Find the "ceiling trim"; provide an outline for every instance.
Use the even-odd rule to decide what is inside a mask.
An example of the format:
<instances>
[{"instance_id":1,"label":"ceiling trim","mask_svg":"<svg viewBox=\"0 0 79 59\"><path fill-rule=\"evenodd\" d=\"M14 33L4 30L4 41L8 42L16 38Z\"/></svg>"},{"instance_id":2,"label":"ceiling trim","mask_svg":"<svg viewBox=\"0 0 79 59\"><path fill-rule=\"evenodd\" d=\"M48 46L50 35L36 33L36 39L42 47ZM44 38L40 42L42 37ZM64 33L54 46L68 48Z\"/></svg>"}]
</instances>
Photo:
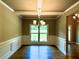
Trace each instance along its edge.
<instances>
[{"instance_id":1,"label":"ceiling trim","mask_svg":"<svg viewBox=\"0 0 79 59\"><path fill-rule=\"evenodd\" d=\"M37 15L37 12L33 11L32 12L30 11L31 12L27 11L17 11L11 8L11 7L1 0L0 1L0 3L4 5L6 7L13 12L16 12L17 15L21 15L21 14L25 15L23 14L28 15ZM63 12L51 12L53 11L49 12L51 11L46 11L41 14L44 15L61 15L67 12L71 9L78 5L79 3L79 1L75 3Z\"/></svg>"},{"instance_id":2,"label":"ceiling trim","mask_svg":"<svg viewBox=\"0 0 79 59\"><path fill-rule=\"evenodd\" d=\"M33 19L39 19L37 18L21 18L24 19L30 19L28 20ZM58 19L56 18L39 18L42 19Z\"/></svg>"},{"instance_id":3,"label":"ceiling trim","mask_svg":"<svg viewBox=\"0 0 79 59\"><path fill-rule=\"evenodd\" d=\"M13 12L15 11L9 6L1 0L0 1L0 3L6 7Z\"/></svg>"},{"instance_id":4,"label":"ceiling trim","mask_svg":"<svg viewBox=\"0 0 79 59\"><path fill-rule=\"evenodd\" d=\"M19 11L28 12L26 11L31 12L36 12L38 10L15 10L16 13L18 11L21 12ZM61 11L49 10L42 10L42 12L59 12ZM62 10L61 12L63 12Z\"/></svg>"},{"instance_id":5,"label":"ceiling trim","mask_svg":"<svg viewBox=\"0 0 79 59\"><path fill-rule=\"evenodd\" d=\"M37 12L35 11L16 11L16 14L19 15L37 15ZM62 12L42 12L41 16L42 15L62 15L64 13Z\"/></svg>"},{"instance_id":6,"label":"ceiling trim","mask_svg":"<svg viewBox=\"0 0 79 59\"><path fill-rule=\"evenodd\" d=\"M79 4L79 1L78 1L75 3L67 9L63 12L65 13L69 11L69 10L73 8Z\"/></svg>"},{"instance_id":7,"label":"ceiling trim","mask_svg":"<svg viewBox=\"0 0 79 59\"><path fill-rule=\"evenodd\" d=\"M46 11L42 12L42 15L61 15L67 12L71 9L78 5L79 3L79 1L78 1L75 3L63 12L58 12ZM24 14L27 15L37 15L37 12L33 11L28 12L30 11L24 11L16 10L16 14L19 15L23 14L24 16Z\"/></svg>"}]
</instances>

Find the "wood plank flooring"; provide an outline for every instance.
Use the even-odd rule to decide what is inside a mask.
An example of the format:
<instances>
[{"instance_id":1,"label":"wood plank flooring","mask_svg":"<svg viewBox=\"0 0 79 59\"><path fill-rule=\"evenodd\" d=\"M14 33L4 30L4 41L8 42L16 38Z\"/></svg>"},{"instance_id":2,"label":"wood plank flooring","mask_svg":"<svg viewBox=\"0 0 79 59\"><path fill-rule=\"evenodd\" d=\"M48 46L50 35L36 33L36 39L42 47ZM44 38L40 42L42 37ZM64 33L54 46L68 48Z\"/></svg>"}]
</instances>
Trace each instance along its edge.
<instances>
[{"instance_id":1,"label":"wood plank flooring","mask_svg":"<svg viewBox=\"0 0 79 59\"><path fill-rule=\"evenodd\" d=\"M64 57L63 53L60 52L56 47L48 46L23 46L22 48L18 50L15 54L10 57L9 59L65 59L65 55Z\"/></svg>"},{"instance_id":2,"label":"wood plank flooring","mask_svg":"<svg viewBox=\"0 0 79 59\"><path fill-rule=\"evenodd\" d=\"M68 47L68 57L67 55L68 59L79 59L79 45L75 44L69 44Z\"/></svg>"}]
</instances>

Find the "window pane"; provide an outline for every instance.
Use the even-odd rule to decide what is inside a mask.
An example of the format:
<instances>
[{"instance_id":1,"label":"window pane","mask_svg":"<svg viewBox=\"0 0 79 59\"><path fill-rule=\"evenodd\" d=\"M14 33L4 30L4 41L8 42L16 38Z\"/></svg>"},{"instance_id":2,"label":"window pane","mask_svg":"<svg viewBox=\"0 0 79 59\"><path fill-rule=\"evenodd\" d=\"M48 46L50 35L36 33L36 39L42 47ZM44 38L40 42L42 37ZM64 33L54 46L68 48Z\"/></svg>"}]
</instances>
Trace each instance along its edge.
<instances>
[{"instance_id":1,"label":"window pane","mask_svg":"<svg viewBox=\"0 0 79 59\"><path fill-rule=\"evenodd\" d=\"M38 42L38 34L31 34L31 41L34 42Z\"/></svg>"},{"instance_id":2,"label":"window pane","mask_svg":"<svg viewBox=\"0 0 79 59\"><path fill-rule=\"evenodd\" d=\"M40 28L40 33L47 33L47 29L48 31L47 26L48 25L41 25Z\"/></svg>"},{"instance_id":3,"label":"window pane","mask_svg":"<svg viewBox=\"0 0 79 59\"><path fill-rule=\"evenodd\" d=\"M47 42L47 33L45 34L40 33L40 42Z\"/></svg>"},{"instance_id":4,"label":"window pane","mask_svg":"<svg viewBox=\"0 0 79 59\"><path fill-rule=\"evenodd\" d=\"M31 25L31 30L30 28L31 32L32 33L38 33L38 25Z\"/></svg>"},{"instance_id":5,"label":"window pane","mask_svg":"<svg viewBox=\"0 0 79 59\"><path fill-rule=\"evenodd\" d=\"M31 36L31 41L34 42L38 42L38 34L40 35L40 39L39 37L40 42L47 42L47 36L48 26L46 25L40 25L40 29L38 29L38 25L32 25L30 26ZM40 30L40 33L38 33L38 30Z\"/></svg>"}]
</instances>

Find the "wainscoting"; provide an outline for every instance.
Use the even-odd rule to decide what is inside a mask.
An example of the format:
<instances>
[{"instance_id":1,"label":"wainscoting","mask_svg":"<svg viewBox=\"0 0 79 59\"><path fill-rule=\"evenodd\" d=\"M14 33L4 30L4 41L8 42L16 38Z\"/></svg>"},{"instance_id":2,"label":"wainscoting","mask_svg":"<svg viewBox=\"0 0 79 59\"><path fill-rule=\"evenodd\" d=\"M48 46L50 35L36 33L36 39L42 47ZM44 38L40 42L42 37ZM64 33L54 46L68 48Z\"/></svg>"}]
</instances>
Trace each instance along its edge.
<instances>
[{"instance_id":1,"label":"wainscoting","mask_svg":"<svg viewBox=\"0 0 79 59\"><path fill-rule=\"evenodd\" d=\"M65 55L66 55L66 39L60 37L56 37L57 39L57 44L56 45L59 50Z\"/></svg>"},{"instance_id":2,"label":"wainscoting","mask_svg":"<svg viewBox=\"0 0 79 59\"><path fill-rule=\"evenodd\" d=\"M31 40L30 36L23 35L22 38L22 45L28 45L35 44L39 44L52 45L56 45L56 36L51 35L49 36L48 37L48 42L36 42L38 43L33 42L35 43L31 42Z\"/></svg>"},{"instance_id":3,"label":"wainscoting","mask_svg":"<svg viewBox=\"0 0 79 59\"><path fill-rule=\"evenodd\" d=\"M20 36L13 38L7 41L0 43L0 59L8 59L12 54L13 56L13 52L14 54L21 46L21 36Z\"/></svg>"},{"instance_id":4,"label":"wainscoting","mask_svg":"<svg viewBox=\"0 0 79 59\"><path fill-rule=\"evenodd\" d=\"M26 35L22 36L16 37L4 42L0 43L0 59L7 59L17 51L21 46L21 45L25 45L38 44L44 44L47 45L45 44L50 45L55 45L65 56L66 54L66 39L60 37L54 36L49 36L48 38L48 42L46 43L31 43L30 38L29 36L24 36Z\"/></svg>"},{"instance_id":5,"label":"wainscoting","mask_svg":"<svg viewBox=\"0 0 79 59\"><path fill-rule=\"evenodd\" d=\"M45 42L39 43L40 42L34 43L32 43L30 39L30 36L28 36L24 35L23 37L22 35L22 45L26 45L39 44L51 45L55 45L65 56L66 54L66 39L64 38L59 37L51 35L48 36L48 42L44 43Z\"/></svg>"}]
</instances>

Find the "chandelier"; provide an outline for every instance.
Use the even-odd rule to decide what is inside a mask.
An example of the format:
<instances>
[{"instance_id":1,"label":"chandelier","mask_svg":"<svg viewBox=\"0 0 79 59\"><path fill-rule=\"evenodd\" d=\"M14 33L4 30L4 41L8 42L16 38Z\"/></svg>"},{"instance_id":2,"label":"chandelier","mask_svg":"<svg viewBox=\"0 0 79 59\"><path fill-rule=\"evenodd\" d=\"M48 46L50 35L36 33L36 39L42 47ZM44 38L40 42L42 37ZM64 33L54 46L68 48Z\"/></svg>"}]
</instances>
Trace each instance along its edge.
<instances>
[{"instance_id":1,"label":"chandelier","mask_svg":"<svg viewBox=\"0 0 79 59\"><path fill-rule=\"evenodd\" d=\"M74 21L76 19L79 19L79 14L77 12L73 17Z\"/></svg>"},{"instance_id":2,"label":"chandelier","mask_svg":"<svg viewBox=\"0 0 79 59\"><path fill-rule=\"evenodd\" d=\"M40 20L40 15L41 17L42 12L43 0L37 0L37 9L38 21L37 20L33 20L33 24L36 25L36 24L41 25L45 25L47 23L43 20Z\"/></svg>"}]
</instances>

